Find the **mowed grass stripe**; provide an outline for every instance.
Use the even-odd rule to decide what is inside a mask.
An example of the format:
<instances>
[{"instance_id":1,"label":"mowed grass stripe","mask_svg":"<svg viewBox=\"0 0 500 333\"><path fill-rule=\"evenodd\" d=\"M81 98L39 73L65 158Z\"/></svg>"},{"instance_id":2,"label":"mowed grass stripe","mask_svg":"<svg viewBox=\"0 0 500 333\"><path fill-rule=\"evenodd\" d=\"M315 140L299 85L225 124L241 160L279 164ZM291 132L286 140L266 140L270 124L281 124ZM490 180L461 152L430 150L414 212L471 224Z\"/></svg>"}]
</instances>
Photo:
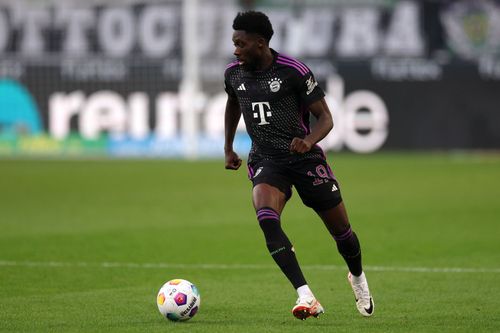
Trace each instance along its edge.
<instances>
[{"instance_id":1,"label":"mowed grass stripe","mask_svg":"<svg viewBox=\"0 0 500 333\"><path fill-rule=\"evenodd\" d=\"M271 269L275 267L274 265L243 264L178 264L164 263L134 263L104 262L97 263L81 262L59 262L49 261L45 262L23 261L0 261L0 266L41 267L85 267L108 268L128 268L151 269L163 269L167 268L188 269L226 270L250 270ZM486 268L448 267L414 267L380 266L372 266L366 265L364 271L393 272L437 273L500 273L500 268ZM305 270L345 270L346 266L332 265L301 265Z\"/></svg>"}]
</instances>

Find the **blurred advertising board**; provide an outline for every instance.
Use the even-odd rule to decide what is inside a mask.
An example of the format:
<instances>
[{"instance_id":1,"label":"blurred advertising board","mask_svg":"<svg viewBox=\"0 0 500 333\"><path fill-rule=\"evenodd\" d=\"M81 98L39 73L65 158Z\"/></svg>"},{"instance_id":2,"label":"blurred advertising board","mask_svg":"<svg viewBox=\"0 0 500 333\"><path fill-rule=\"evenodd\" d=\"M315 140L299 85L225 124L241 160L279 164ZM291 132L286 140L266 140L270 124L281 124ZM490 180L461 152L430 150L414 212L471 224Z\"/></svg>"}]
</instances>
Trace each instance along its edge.
<instances>
[{"instance_id":1,"label":"blurred advertising board","mask_svg":"<svg viewBox=\"0 0 500 333\"><path fill-rule=\"evenodd\" d=\"M193 40L186 37L185 28L192 18L184 8L186 1L170 0L64 2L48 1L5 1L0 1L0 156L103 156L169 158L222 156L224 107L223 74L225 65L232 60L232 21L237 12L248 7L264 11L270 16L275 32L270 47L302 60L311 68L324 90L335 120L335 129L320 145L330 151L344 150L365 153L386 149L500 149L500 5L495 1L313 1L196 1L197 37ZM185 77L188 49L196 46L198 89L185 91L180 88ZM241 123L234 145L243 155L249 150L250 142ZM184 112L189 101L189 116ZM192 132L186 134L186 122Z\"/></svg>"}]
</instances>

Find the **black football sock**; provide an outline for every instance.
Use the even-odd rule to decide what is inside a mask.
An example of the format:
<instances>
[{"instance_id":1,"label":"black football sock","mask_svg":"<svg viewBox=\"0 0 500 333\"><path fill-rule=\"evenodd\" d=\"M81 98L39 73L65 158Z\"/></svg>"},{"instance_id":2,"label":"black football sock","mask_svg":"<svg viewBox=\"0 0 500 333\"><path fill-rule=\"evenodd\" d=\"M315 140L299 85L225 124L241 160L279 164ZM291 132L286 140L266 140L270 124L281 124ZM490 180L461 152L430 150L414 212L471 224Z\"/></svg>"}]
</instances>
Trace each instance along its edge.
<instances>
[{"instance_id":1,"label":"black football sock","mask_svg":"<svg viewBox=\"0 0 500 333\"><path fill-rule=\"evenodd\" d=\"M278 213L272 209L266 207L258 210L257 213L259 224L264 233L267 247L271 255L276 263L295 288L296 289L301 286L307 284L299 265L292 245L288 238L282 229L280 223L280 217Z\"/></svg>"},{"instance_id":2,"label":"black football sock","mask_svg":"<svg viewBox=\"0 0 500 333\"><path fill-rule=\"evenodd\" d=\"M356 276L360 276L362 274L361 251L359 241L356 235L349 226L347 231L340 235L333 235L337 245L338 250L344 259L351 273Z\"/></svg>"}]
</instances>

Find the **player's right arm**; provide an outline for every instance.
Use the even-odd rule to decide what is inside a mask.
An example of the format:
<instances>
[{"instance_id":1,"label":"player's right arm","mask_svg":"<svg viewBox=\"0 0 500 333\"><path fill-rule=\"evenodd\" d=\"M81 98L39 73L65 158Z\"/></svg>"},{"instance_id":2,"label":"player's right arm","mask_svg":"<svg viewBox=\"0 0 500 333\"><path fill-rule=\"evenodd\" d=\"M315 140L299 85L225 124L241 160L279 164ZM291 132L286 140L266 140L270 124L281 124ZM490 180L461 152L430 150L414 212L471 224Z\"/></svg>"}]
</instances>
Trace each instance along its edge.
<instances>
[{"instance_id":1,"label":"player's right arm","mask_svg":"<svg viewBox=\"0 0 500 333\"><path fill-rule=\"evenodd\" d=\"M236 131L241 115L241 111L239 103L236 97L232 94L228 94L228 99L226 103L225 114L225 142L224 146L225 160L225 169L237 170L241 165L242 161L237 154L233 151L233 143Z\"/></svg>"}]
</instances>

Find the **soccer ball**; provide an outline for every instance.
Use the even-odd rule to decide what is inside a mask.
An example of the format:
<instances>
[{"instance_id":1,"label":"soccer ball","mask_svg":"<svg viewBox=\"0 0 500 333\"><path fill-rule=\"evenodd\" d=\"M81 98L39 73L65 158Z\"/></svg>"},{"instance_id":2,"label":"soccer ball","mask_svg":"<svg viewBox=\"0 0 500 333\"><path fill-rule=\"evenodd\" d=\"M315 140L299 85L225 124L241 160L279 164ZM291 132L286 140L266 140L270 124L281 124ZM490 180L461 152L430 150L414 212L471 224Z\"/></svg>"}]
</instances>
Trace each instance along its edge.
<instances>
[{"instance_id":1,"label":"soccer ball","mask_svg":"<svg viewBox=\"0 0 500 333\"><path fill-rule=\"evenodd\" d=\"M200 294L196 286L187 280L181 279L174 279L165 283L160 289L157 296L157 305L160 312L163 316L172 321L185 321L190 319L198 312L200 305Z\"/></svg>"}]
</instances>

